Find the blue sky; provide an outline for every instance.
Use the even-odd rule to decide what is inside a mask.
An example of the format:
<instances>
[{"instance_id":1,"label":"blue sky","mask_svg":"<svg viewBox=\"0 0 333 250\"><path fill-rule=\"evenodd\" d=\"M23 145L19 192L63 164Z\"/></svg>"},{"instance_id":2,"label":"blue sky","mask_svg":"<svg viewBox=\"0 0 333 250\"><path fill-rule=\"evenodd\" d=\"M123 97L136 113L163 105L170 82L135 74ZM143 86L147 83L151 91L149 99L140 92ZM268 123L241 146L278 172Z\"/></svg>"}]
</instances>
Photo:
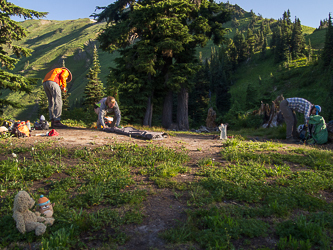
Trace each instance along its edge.
<instances>
[{"instance_id":1,"label":"blue sky","mask_svg":"<svg viewBox=\"0 0 333 250\"><path fill-rule=\"evenodd\" d=\"M316 28L319 26L321 20L328 18L329 12L333 13L333 0L273 0L257 0L253 1L247 0L229 0L229 3L233 4L237 4L242 8L247 11L253 10L257 15L260 14L265 18L272 18L276 19L281 18L284 11L290 10L292 20L297 16L301 20L301 24L304 25ZM115 1L109 0L59 0L55 1L49 0L6 0L21 7L38 11L49 12L48 16L44 19L53 20L71 20L81 18L86 18L95 12L95 6L106 6ZM13 19L17 21L20 19Z\"/></svg>"}]
</instances>

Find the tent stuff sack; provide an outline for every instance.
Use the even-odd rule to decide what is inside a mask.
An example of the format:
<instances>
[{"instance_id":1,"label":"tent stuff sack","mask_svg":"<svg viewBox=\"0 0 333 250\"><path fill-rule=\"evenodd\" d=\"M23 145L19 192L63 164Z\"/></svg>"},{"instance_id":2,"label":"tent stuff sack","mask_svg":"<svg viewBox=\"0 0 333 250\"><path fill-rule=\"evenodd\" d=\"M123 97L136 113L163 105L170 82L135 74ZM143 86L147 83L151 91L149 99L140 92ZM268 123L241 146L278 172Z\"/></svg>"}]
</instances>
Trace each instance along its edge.
<instances>
[{"instance_id":1,"label":"tent stuff sack","mask_svg":"<svg viewBox=\"0 0 333 250\"><path fill-rule=\"evenodd\" d=\"M44 120L40 120L40 122L36 121L34 124L34 129L37 130L48 130L50 126L49 125L48 121Z\"/></svg>"},{"instance_id":2,"label":"tent stuff sack","mask_svg":"<svg viewBox=\"0 0 333 250\"><path fill-rule=\"evenodd\" d=\"M160 140L168 137L168 135L164 132L155 132L143 130L139 130L132 127L116 128L118 127L113 127L109 128L105 128L103 131L107 132L120 134L138 138L146 139L151 140Z\"/></svg>"}]
</instances>

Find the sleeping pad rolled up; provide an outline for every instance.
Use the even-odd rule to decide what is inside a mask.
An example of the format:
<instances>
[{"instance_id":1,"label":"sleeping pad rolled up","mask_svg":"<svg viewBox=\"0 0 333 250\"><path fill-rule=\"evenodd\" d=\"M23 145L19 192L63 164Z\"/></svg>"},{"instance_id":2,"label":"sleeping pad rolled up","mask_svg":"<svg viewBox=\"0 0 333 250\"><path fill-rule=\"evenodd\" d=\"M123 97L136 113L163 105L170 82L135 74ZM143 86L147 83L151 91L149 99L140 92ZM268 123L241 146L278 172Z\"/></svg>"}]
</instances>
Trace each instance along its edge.
<instances>
[{"instance_id":1,"label":"sleeping pad rolled up","mask_svg":"<svg viewBox=\"0 0 333 250\"><path fill-rule=\"evenodd\" d=\"M131 136L131 137L135 137L144 139L153 140L160 140L168 137L166 133L164 132L155 132L143 130L139 130L132 127L116 128L118 127L113 127L109 128L106 128L102 131L113 133L114 133Z\"/></svg>"}]
</instances>

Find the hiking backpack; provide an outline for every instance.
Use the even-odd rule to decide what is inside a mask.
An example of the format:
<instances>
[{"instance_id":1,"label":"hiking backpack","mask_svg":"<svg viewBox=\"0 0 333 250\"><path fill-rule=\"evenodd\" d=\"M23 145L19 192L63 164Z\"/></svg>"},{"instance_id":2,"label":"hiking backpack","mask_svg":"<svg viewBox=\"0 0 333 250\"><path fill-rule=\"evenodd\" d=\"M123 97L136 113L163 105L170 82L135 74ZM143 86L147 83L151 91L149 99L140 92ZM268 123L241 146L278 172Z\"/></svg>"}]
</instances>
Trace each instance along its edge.
<instances>
[{"instance_id":1,"label":"hiking backpack","mask_svg":"<svg viewBox=\"0 0 333 250\"><path fill-rule=\"evenodd\" d=\"M327 142L328 140L328 133L325 121L323 117L319 115L311 115L309 118L309 125L310 137L307 141L308 144L323 144Z\"/></svg>"},{"instance_id":2,"label":"hiking backpack","mask_svg":"<svg viewBox=\"0 0 333 250\"><path fill-rule=\"evenodd\" d=\"M36 130L48 130L49 128L49 123L45 120L40 120L40 122L37 122L37 120L34 124L35 131Z\"/></svg>"},{"instance_id":3,"label":"hiking backpack","mask_svg":"<svg viewBox=\"0 0 333 250\"><path fill-rule=\"evenodd\" d=\"M13 135L17 137L28 137L30 136L30 132L28 127L24 121L20 122L15 122L12 128L11 133Z\"/></svg>"}]
</instances>

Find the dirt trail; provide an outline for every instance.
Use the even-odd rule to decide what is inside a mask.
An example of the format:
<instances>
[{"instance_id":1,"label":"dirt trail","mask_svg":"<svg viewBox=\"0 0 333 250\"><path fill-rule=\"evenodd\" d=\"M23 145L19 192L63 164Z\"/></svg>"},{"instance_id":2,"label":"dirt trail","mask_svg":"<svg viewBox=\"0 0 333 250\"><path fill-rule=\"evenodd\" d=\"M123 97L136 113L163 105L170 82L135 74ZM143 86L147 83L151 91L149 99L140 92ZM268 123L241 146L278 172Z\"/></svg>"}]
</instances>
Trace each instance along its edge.
<instances>
[{"instance_id":1,"label":"dirt trail","mask_svg":"<svg viewBox=\"0 0 333 250\"><path fill-rule=\"evenodd\" d=\"M38 142L55 141L55 146L61 146L70 148L75 147L88 147L105 145L116 142L121 143L131 143L141 145L145 145L148 143L152 143L155 145L181 149L184 147L188 150L190 156L197 158L208 157L216 154L219 150L222 143L220 140L213 139L214 135L209 135L201 134L203 135L191 134L180 134L159 140L154 140L152 141L129 137L129 136L89 129L79 128L72 128L68 129L58 129L59 136L50 137L48 136L43 136L50 130L44 130L32 131L32 136L28 138L20 138L20 143L32 146Z\"/></svg>"}]
</instances>

